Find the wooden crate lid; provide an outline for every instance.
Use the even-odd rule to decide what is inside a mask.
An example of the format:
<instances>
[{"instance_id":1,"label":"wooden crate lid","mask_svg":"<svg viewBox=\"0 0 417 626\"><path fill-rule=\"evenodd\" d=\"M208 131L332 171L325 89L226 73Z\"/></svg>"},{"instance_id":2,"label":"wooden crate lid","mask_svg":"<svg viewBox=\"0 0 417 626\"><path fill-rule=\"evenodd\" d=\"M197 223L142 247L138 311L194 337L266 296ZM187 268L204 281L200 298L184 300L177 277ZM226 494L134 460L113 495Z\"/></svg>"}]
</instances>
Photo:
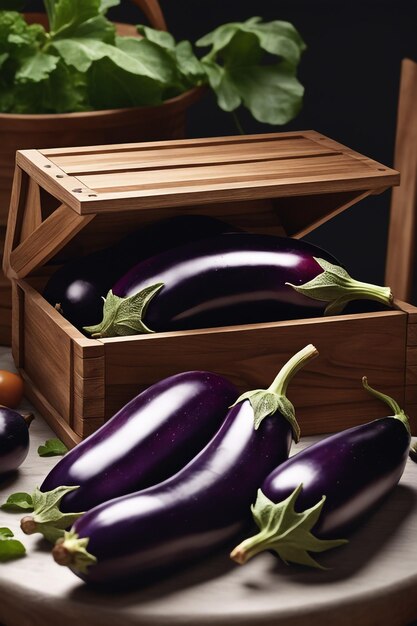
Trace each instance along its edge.
<instances>
[{"instance_id":1,"label":"wooden crate lid","mask_svg":"<svg viewBox=\"0 0 417 626\"><path fill-rule=\"evenodd\" d=\"M136 219L138 211L144 219L148 212L158 218L169 212L204 205L204 212L214 212L217 205L231 207L245 202L250 206L245 209L252 223L260 222L268 227L278 216L284 233L300 237L365 196L380 192L399 183L399 173L314 131L284 133L86 147L18 151L10 208L3 266L9 278L22 278L47 262L95 218L94 227L102 220L114 217L119 220L121 212ZM41 188L61 204L50 214L44 211ZM260 208L260 203L269 204L265 213ZM227 209L223 217L228 218Z\"/></svg>"},{"instance_id":2,"label":"wooden crate lid","mask_svg":"<svg viewBox=\"0 0 417 626\"><path fill-rule=\"evenodd\" d=\"M320 194L342 191L379 190L398 183L398 173L314 131L301 132L116 145L75 148L18 151L17 164L50 193L81 215L115 210L131 210L191 205L210 202Z\"/></svg>"}]
</instances>

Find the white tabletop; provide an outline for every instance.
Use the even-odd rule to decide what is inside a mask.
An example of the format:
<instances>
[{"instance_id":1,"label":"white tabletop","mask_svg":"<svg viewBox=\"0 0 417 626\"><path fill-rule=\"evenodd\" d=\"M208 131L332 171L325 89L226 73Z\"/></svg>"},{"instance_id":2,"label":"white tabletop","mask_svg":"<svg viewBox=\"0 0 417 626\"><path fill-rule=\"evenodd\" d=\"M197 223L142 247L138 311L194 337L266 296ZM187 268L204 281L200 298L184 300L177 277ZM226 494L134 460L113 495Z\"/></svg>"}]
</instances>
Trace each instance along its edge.
<instances>
[{"instance_id":1,"label":"white tabletop","mask_svg":"<svg viewBox=\"0 0 417 626\"><path fill-rule=\"evenodd\" d=\"M225 554L216 554L172 577L146 587L115 594L92 591L69 570L55 564L50 555L50 546L36 537L23 535L19 527L20 514L0 511L0 526L10 527L27 548L27 557L0 564L0 622L5 626L87 625L92 626L162 626L166 624L181 626L231 625L248 626L334 626L391 626L408 624L417 617L417 465L409 460L400 484L360 530L350 537L350 544L318 556L320 562L332 569L320 571L284 566L270 553L263 553L243 567L236 566ZM29 454L16 476L6 484L0 482L0 501L4 502L10 493L18 491L33 491L60 457L42 458L37 455L37 445L54 434L37 413L30 428L31 446ZM15 370L9 349L0 347L0 369ZM25 401L20 408L27 411L31 406ZM304 440L303 447L315 439L310 437Z\"/></svg>"}]
</instances>

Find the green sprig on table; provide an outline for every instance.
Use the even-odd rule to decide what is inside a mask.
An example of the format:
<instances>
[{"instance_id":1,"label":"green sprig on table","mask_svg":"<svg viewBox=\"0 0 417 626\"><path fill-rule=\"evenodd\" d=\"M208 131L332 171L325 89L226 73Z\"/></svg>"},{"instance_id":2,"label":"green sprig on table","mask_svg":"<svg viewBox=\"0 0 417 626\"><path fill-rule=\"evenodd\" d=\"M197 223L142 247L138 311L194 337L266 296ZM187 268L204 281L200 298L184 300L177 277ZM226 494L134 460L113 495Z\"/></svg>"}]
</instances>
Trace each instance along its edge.
<instances>
[{"instance_id":1,"label":"green sprig on table","mask_svg":"<svg viewBox=\"0 0 417 626\"><path fill-rule=\"evenodd\" d=\"M58 456L65 455L68 449L62 441L57 438L52 438L45 441L45 443L39 446L37 451L39 456L43 457Z\"/></svg>"},{"instance_id":2,"label":"green sprig on table","mask_svg":"<svg viewBox=\"0 0 417 626\"><path fill-rule=\"evenodd\" d=\"M106 11L120 0L43 0L50 25L49 33L39 24L28 25L20 12L8 10L14 4L8 0L0 0L0 113L55 113L157 105L196 86L207 85L216 95L218 106L225 111L234 111L243 104L258 121L273 124L284 124L296 116L302 106L303 88L295 75L305 44L297 31L290 23L281 21L263 22L258 16L243 22L222 25L196 42L196 47L209 49L203 58L198 58L191 43L187 41L176 42L171 34L143 26L136 27L142 38L117 36L114 24L105 17ZM16 6L21 10L23 2L18 2Z\"/></svg>"},{"instance_id":3,"label":"green sprig on table","mask_svg":"<svg viewBox=\"0 0 417 626\"><path fill-rule=\"evenodd\" d=\"M25 546L18 540L14 538L14 534L10 529L5 527L0 527L0 562L5 562L17 558L24 556L26 552Z\"/></svg>"}]
</instances>

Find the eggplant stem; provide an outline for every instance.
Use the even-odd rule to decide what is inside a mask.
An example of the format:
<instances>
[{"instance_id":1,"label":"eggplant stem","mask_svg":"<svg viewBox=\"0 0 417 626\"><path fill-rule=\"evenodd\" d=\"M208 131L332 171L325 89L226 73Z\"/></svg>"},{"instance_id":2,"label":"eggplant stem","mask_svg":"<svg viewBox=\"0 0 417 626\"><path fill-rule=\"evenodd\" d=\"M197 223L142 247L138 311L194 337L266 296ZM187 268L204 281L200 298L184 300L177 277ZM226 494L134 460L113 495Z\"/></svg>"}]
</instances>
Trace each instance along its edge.
<instances>
[{"instance_id":1,"label":"eggplant stem","mask_svg":"<svg viewBox=\"0 0 417 626\"><path fill-rule=\"evenodd\" d=\"M314 278L306 283L300 285L296 285L288 282L284 283L307 297L328 303L324 311L324 315L332 315L341 313L347 303L351 301L364 299L376 301L388 306L392 306L393 302L393 296L390 287L383 287L369 283L358 281L352 278L345 269L320 258L314 257L314 259L323 271Z\"/></svg>"},{"instance_id":2,"label":"eggplant stem","mask_svg":"<svg viewBox=\"0 0 417 626\"><path fill-rule=\"evenodd\" d=\"M33 534L37 532L38 528L37 522L35 520L32 516L26 516L21 519L20 524L21 529L24 534L29 535Z\"/></svg>"},{"instance_id":3,"label":"eggplant stem","mask_svg":"<svg viewBox=\"0 0 417 626\"><path fill-rule=\"evenodd\" d=\"M391 397L371 387L368 383L367 377L363 375L362 381L363 386L369 393L389 406L389 408L393 411L394 415L392 417L401 421L404 425L409 434L411 435L411 432L409 423L409 419L405 412L400 407L396 401Z\"/></svg>"},{"instance_id":4,"label":"eggplant stem","mask_svg":"<svg viewBox=\"0 0 417 626\"><path fill-rule=\"evenodd\" d=\"M97 562L97 558L86 550L90 538L79 538L78 534L72 530L68 532L65 532L63 537L57 540L52 551L53 559L60 565L67 565L80 572L85 574L90 566Z\"/></svg>"},{"instance_id":5,"label":"eggplant stem","mask_svg":"<svg viewBox=\"0 0 417 626\"><path fill-rule=\"evenodd\" d=\"M267 416L275 414L279 412L289 423L291 427L294 441L298 443L300 436L300 428L296 419L294 407L286 396L286 390L289 382L296 372L304 366L306 362L320 354L311 343L293 356L281 369L268 389L258 389L246 392L239 397L232 406L249 399L254 415L254 427L256 431L262 422Z\"/></svg>"},{"instance_id":6,"label":"eggplant stem","mask_svg":"<svg viewBox=\"0 0 417 626\"><path fill-rule=\"evenodd\" d=\"M27 413L22 414L22 416L28 428L30 427L30 425L35 418L34 414L30 412L25 412Z\"/></svg>"},{"instance_id":7,"label":"eggplant stem","mask_svg":"<svg viewBox=\"0 0 417 626\"><path fill-rule=\"evenodd\" d=\"M267 391L281 395L286 395L288 385L290 381L297 372L304 367L306 363L319 355L318 351L314 345L310 344L295 354L280 370L272 383L268 388Z\"/></svg>"}]
</instances>

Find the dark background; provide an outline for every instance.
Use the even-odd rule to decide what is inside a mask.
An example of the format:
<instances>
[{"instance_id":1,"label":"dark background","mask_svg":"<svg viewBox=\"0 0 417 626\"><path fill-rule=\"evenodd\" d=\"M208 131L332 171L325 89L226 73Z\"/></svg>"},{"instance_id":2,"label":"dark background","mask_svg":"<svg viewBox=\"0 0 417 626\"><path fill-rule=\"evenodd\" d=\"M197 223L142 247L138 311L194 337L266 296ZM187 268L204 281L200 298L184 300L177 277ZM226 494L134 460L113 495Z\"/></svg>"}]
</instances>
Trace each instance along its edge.
<instances>
[{"instance_id":1,"label":"dark background","mask_svg":"<svg viewBox=\"0 0 417 626\"><path fill-rule=\"evenodd\" d=\"M417 0L351 0L345 3L334 0L216 0L160 0L171 33L179 40L188 39L192 42L221 24L231 21L242 21L257 14L267 21L275 19L290 21L299 31L307 45L299 70L299 77L305 88L304 108L296 119L284 127L274 127L256 122L243 110L239 110L239 118L246 133L314 129L388 166L392 166L401 58L407 57L417 60ZM351 274L360 279L379 283L383 283L390 195L390 191L368 198L347 210L308 236L309 240L327 249L349 268ZM232 117L216 108L213 96L209 95L194 107L189 113L188 132L189 137L237 134ZM144 18L131 0L122 0L121 5L108 13L115 20L136 23L143 22ZM39 10L42 6L41 0L33 0L27 6L28 10Z\"/></svg>"}]
</instances>

